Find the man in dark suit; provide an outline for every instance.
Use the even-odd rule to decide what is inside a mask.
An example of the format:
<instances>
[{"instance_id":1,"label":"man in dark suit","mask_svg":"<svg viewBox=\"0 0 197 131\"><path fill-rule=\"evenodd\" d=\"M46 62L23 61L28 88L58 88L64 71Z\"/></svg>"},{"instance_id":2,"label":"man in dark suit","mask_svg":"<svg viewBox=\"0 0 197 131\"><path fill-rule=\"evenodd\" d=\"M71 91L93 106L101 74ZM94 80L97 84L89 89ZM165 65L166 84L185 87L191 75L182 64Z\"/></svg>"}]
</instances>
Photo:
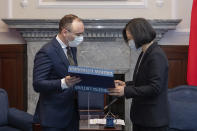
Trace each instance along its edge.
<instances>
[{"instance_id":1,"label":"man in dark suit","mask_svg":"<svg viewBox=\"0 0 197 131\"><path fill-rule=\"evenodd\" d=\"M126 26L123 32L124 38L129 47L134 47L138 48L142 47L142 51L139 57L135 68L132 82L125 82L117 80L115 83L116 89L110 89L110 94L112 95L121 96L125 95L126 98L133 98L131 106L130 116L133 123L133 131L167 131L168 121L169 123L168 112L167 92L168 86L168 61L166 55L156 42L152 41L156 38L156 33L152 27L145 19L141 18L137 18L131 20Z\"/></svg>"},{"instance_id":2,"label":"man in dark suit","mask_svg":"<svg viewBox=\"0 0 197 131\"><path fill-rule=\"evenodd\" d=\"M68 71L68 65L77 65L77 61L76 54L77 50L76 46L78 46L83 40L84 25L82 21L77 16L73 15L66 15L60 20L59 25L59 32L55 38L54 38L40 49L35 56L33 74L33 84L34 90L40 94L36 109L34 116L34 123L40 123L43 131L79 131L79 116L77 106L77 94L74 89L75 84L81 81L78 77L74 77L69 76Z\"/></svg>"}]
</instances>

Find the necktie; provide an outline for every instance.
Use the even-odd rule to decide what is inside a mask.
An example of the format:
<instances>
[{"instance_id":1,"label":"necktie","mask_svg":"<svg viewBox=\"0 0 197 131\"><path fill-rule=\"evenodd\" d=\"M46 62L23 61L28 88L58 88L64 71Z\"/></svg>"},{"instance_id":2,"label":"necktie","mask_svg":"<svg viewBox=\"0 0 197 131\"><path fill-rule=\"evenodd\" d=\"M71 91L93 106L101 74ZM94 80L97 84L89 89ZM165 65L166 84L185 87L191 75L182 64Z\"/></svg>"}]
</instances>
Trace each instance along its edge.
<instances>
[{"instance_id":1,"label":"necktie","mask_svg":"<svg viewBox=\"0 0 197 131\"><path fill-rule=\"evenodd\" d=\"M67 52L67 57L69 62L71 66L76 65L73 58L71 50L72 49L68 46L67 48L66 46Z\"/></svg>"},{"instance_id":2,"label":"necktie","mask_svg":"<svg viewBox=\"0 0 197 131\"><path fill-rule=\"evenodd\" d=\"M68 45L66 48L67 50L66 54L67 52L67 57L69 62L71 66L75 66L77 64L75 64L71 50L71 49ZM74 91L74 95L75 105L78 110L78 92Z\"/></svg>"}]
</instances>

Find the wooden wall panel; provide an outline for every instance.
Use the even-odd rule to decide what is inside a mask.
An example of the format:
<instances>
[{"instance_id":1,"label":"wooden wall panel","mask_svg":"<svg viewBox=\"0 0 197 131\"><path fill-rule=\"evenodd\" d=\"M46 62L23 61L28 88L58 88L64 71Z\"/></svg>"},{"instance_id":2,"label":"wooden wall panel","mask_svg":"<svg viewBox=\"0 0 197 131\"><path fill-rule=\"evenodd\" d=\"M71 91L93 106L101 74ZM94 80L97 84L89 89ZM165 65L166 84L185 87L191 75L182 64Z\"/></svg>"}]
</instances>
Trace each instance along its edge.
<instances>
[{"instance_id":1,"label":"wooden wall panel","mask_svg":"<svg viewBox=\"0 0 197 131\"><path fill-rule=\"evenodd\" d=\"M27 108L27 68L26 57L27 59L26 49L26 45L19 44L21 45L0 45L0 88L4 88L7 91L9 100L10 107L14 107L22 110L26 110Z\"/></svg>"},{"instance_id":2,"label":"wooden wall panel","mask_svg":"<svg viewBox=\"0 0 197 131\"><path fill-rule=\"evenodd\" d=\"M168 58L169 66L169 76L168 87L170 88L174 88L175 86L187 84L187 71L188 53L188 46L184 45L183 46L181 45L175 46L177 45L161 45L162 48L166 54Z\"/></svg>"}]
</instances>

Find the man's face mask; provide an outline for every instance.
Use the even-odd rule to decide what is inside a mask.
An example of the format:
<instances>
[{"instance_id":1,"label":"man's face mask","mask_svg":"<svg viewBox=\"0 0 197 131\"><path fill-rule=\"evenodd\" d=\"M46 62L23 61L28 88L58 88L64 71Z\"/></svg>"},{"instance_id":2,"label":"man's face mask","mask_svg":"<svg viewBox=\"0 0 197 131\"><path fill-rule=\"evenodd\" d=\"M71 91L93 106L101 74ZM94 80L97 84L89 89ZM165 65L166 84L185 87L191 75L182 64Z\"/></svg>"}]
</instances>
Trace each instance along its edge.
<instances>
[{"instance_id":1,"label":"man's face mask","mask_svg":"<svg viewBox=\"0 0 197 131\"><path fill-rule=\"evenodd\" d=\"M72 47L77 47L83 40L83 36L82 35L80 36L75 36L75 39L73 41L69 41L69 46Z\"/></svg>"}]
</instances>

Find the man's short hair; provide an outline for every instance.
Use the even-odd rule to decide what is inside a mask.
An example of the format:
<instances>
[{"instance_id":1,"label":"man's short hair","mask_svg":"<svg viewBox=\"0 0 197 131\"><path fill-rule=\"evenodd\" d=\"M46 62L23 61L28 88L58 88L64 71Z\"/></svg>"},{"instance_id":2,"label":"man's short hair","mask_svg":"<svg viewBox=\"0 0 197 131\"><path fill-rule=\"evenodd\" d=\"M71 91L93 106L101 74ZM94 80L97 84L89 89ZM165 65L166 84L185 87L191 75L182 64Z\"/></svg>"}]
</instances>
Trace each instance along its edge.
<instances>
[{"instance_id":1,"label":"man's short hair","mask_svg":"<svg viewBox=\"0 0 197 131\"><path fill-rule=\"evenodd\" d=\"M156 32L155 31L151 25L146 19L142 18L135 18L131 20L130 20L123 30L123 37L126 43L127 41L128 43L128 39L126 35L126 30L128 30L131 34L132 35L135 42L136 48L138 48L145 44L149 43L154 40L156 36Z\"/></svg>"},{"instance_id":2,"label":"man's short hair","mask_svg":"<svg viewBox=\"0 0 197 131\"><path fill-rule=\"evenodd\" d=\"M59 32L61 32L63 28L65 28L69 30L71 30L71 26L73 21L76 20L81 21L81 20L78 16L71 14L67 15L64 15L66 16L62 17L59 23Z\"/></svg>"}]
</instances>

